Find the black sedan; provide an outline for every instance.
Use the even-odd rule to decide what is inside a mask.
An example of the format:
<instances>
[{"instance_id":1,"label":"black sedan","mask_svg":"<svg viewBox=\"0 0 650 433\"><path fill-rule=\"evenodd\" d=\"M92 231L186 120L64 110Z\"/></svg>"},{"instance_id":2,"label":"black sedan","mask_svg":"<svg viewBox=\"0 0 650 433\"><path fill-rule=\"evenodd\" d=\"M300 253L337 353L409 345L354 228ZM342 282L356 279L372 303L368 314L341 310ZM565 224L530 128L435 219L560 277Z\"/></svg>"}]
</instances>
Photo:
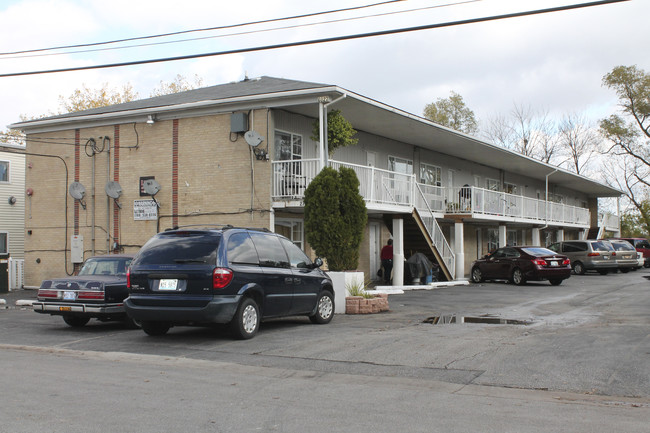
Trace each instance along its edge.
<instances>
[{"instance_id":1,"label":"black sedan","mask_svg":"<svg viewBox=\"0 0 650 433\"><path fill-rule=\"evenodd\" d=\"M570 260L566 256L558 254L548 249L536 246L506 246L498 249L491 254L473 262L471 269L471 280L476 283L486 280L508 280L517 285L523 285L529 280L549 280L552 285L559 285L565 279L570 278L571 268Z\"/></svg>"},{"instance_id":2,"label":"black sedan","mask_svg":"<svg viewBox=\"0 0 650 433\"><path fill-rule=\"evenodd\" d=\"M126 272L134 256L126 255L113 254L88 258L77 275L64 278L43 280L37 295L38 301L33 304L34 311L38 313L62 316L65 323L73 327L81 327L88 323L91 318L96 318L102 321L121 320L131 327L137 326L126 314L123 301L128 295L126 284Z\"/></svg>"}]
</instances>

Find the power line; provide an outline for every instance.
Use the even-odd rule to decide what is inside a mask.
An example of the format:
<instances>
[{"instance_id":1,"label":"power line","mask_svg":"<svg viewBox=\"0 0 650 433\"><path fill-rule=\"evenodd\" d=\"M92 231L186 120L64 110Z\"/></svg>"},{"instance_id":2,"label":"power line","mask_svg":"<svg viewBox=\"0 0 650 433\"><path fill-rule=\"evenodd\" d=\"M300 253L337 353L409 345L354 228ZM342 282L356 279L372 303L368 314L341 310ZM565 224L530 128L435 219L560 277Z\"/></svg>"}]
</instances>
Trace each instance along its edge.
<instances>
[{"instance_id":1,"label":"power line","mask_svg":"<svg viewBox=\"0 0 650 433\"><path fill-rule=\"evenodd\" d=\"M105 45L147 39L158 38L198 32L210 31L255 25L260 24L298 19L303 18L337 13L363 9L393 3L403 2L408 0L389 0L381 2L365 5L346 8L334 10L317 12L287 17L278 18L255 21L200 29L185 30L181 31L165 33L153 35L119 39L110 41L54 47L38 49L34 49L11 52L4 53L0 53L0 55L11 55L64 49L77 48Z\"/></svg>"},{"instance_id":2,"label":"power line","mask_svg":"<svg viewBox=\"0 0 650 433\"><path fill-rule=\"evenodd\" d=\"M30 58L55 56L84 53L106 51L113 51L134 48L139 48L152 46L165 45L203 40L246 35L284 30L322 25L380 17L384 16L402 14L465 4L479 2L484 0L468 0L456 2L397 11L387 12L368 15L317 22L256 30L244 31L233 33L184 39L168 41L145 43L133 45L115 47L70 51L55 53L50 53L26 55L7 56L0 58L0 61L19 58Z\"/></svg>"},{"instance_id":3,"label":"power line","mask_svg":"<svg viewBox=\"0 0 650 433\"><path fill-rule=\"evenodd\" d=\"M381 36L455 26L470 24L556 12L630 1L631 0L603 0L592 2L555 7L479 18L468 19L443 23L364 33L287 43L237 49L214 52L145 60L79 67L75 67L47 70L23 72L0 74L0 78L54 73L101 69L167 62L233 54L238 54L250 52L263 51L317 44Z\"/></svg>"}]
</instances>

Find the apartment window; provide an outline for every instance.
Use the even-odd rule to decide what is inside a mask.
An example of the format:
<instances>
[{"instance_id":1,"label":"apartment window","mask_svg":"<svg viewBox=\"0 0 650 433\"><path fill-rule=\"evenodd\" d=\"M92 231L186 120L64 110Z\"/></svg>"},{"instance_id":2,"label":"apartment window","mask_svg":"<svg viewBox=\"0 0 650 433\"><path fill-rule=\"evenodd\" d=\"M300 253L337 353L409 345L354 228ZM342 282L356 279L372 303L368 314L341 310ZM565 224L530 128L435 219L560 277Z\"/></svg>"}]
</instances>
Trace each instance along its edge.
<instances>
[{"instance_id":1,"label":"apartment window","mask_svg":"<svg viewBox=\"0 0 650 433\"><path fill-rule=\"evenodd\" d=\"M486 186L488 190L495 191L499 191L500 189L500 183L498 180L487 178L486 181Z\"/></svg>"},{"instance_id":2,"label":"apartment window","mask_svg":"<svg viewBox=\"0 0 650 433\"><path fill-rule=\"evenodd\" d=\"M487 229L487 244L488 252L491 253L496 250L499 246L499 233L498 229Z\"/></svg>"},{"instance_id":3,"label":"apartment window","mask_svg":"<svg viewBox=\"0 0 650 433\"><path fill-rule=\"evenodd\" d=\"M9 161L0 161L0 182L9 182Z\"/></svg>"},{"instance_id":4,"label":"apartment window","mask_svg":"<svg viewBox=\"0 0 650 433\"><path fill-rule=\"evenodd\" d=\"M388 156L388 170L404 174L411 175L413 174L413 161L400 158L392 156Z\"/></svg>"},{"instance_id":5,"label":"apartment window","mask_svg":"<svg viewBox=\"0 0 650 433\"><path fill-rule=\"evenodd\" d=\"M276 219L275 226L275 232L284 236L289 239L297 246L304 251L304 234L303 221L296 219Z\"/></svg>"},{"instance_id":6,"label":"apartment window","mask_svg":"<svg viewBox=\"0 0 650 433\"><path fill-rule=\"evenodd\" d=\"M0 232L0 254L7 254L8 252L8 233L6 232Z\"/></svg>"},{"instance_id":7,"label":"apartment window","mask_svg":"<svg viewBox=\"0 0 650 433\"><path fill-rule=\"evenodd\" d=\"M276 160L288 161L289 160L298 160L302 159L302 137L301 135L280 131L275 131Z\"/></svg>"},{"instance_id":8,"label":"apartment window","mask_svg":"<svg viewBox=\"0 0 650 433\"><path fill-rule=\"evenodd\" d=\"M441 176L441 168L439 167L424 163L420 163L420 181L422 184L440 187L442 183Z\"/></svg>"},{"instance_id":9,"label":"apartment window","mask_svg":"<svg viewBox=\"0 0 650 433\"><path fill-rule=\"evenodd\" d=\"M507 245L513 246L517 246L518 244L518 240L517 231L515 230L508 230L507 233L507 242L506 240Z\"/></svg>"},{"instance_id":10,"label":"apartment window","mask_svg":"<svg viewBox=\"0 0 650 433\"><path fill-rule=\"evenodd\" d=\"M513 194L517 194L518 190L517 185L515 184L504 182L504 190L506 193Z\"/></svg>"}]
</instances>

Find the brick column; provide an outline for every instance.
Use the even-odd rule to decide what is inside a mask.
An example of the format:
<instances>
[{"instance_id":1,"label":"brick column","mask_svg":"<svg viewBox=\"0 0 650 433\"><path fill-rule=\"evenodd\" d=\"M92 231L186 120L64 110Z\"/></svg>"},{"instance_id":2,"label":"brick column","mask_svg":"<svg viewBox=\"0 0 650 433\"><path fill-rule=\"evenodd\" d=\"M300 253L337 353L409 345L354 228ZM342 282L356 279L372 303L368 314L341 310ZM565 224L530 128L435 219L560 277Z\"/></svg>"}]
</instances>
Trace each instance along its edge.
<instances>
[{"instance_id":1,"label":"brick column","mask_svg":"<svg viewBox=\"0 0 650 433\"><path fill-rule=\"evenodd\" d=\"M75 146L74 153L74 181L79 183L80 175L80 130L75 128L75 135L74 142ZM74 199L74 235L79 235L79 201Z\"/></svg>"},{"instance_id":2,"label":"brick column","mask_svg":"<svg viewBox=\"0 0 650 433\"><path fill-rule=\"evenodd\" d=\"M119 164L120 142L120 129L119 125L115 125L114 128L113 153L114 163L113 180L119 183ZM118 207L113 200L113 240L119 244L120 235L119 230L120 216Z\"/></svg>"},{"instance_id":3,"label":"brick column","mask_svg":"<svg viewBox=\"0 0 650 433\"><path fill-rule=\"evenodd\" d=\"M172 226L178 226L178 158L179 154L178 149L178 142L179 122L178 118L173 120L172 141L172 216Z\"/></svg>"}]
</instances>

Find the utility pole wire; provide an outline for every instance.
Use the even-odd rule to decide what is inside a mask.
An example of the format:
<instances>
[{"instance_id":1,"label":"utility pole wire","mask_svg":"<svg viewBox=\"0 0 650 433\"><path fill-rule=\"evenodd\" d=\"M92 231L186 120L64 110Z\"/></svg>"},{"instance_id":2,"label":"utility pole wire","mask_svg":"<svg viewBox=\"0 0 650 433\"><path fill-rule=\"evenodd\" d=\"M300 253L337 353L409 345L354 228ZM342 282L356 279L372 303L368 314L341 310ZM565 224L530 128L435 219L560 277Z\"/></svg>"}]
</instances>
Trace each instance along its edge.
<instances>
[{"instance_id":1,"label":"utility pole wire","mask_svg":"<svg viewBox=\"0 0 650 433\"><path fill-rule=\"evenodd\" d=\"M91 66L65 68L49 70L21 72L0 74L0 78L77 71L112 68L192 59L233 54L238 54L250 52L263 51L317 44L334 42L418 31L500 20L542 14L564 11L583 8L630 1L631 0L602 0L585 3L569 5L543 9L477 18L434 24L380 31L310 40L263 46L228 50L216 52L196 54L172 57L107 64Z\"/></svg>"}]
</instances>

